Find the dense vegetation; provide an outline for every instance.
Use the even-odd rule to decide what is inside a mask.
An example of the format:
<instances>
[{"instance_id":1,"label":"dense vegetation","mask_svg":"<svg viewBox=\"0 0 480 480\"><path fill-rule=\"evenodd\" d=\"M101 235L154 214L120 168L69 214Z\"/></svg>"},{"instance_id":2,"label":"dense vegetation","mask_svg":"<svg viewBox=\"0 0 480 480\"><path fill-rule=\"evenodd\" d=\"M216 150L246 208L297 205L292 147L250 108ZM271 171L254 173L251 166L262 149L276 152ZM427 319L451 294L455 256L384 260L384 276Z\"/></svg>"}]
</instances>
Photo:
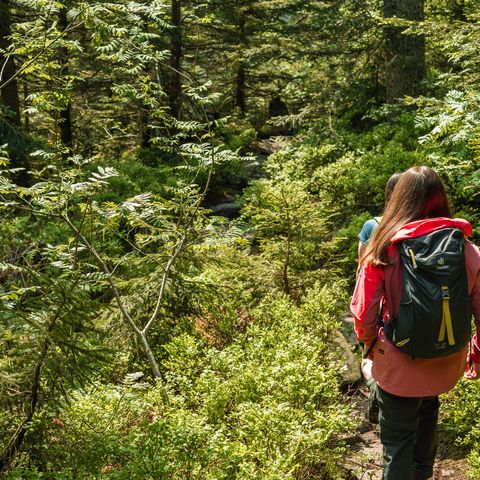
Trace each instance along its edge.
<instances>
[{"instance_id":1,"label":"dense vegetation","mask_svg":"<svg viewBox=\"0 0 480 480\"><path fill-rule=\"evenodd\" d=\"M343 360L335 341L355 277L357 234L365 220L382 212L384 184L391 174L417 164L433 165L446 181L457 214L473 222L475 242L480 239L480 109L480 2L476 0L331 1L279 0L90 1L0 0L0 206L2 217L0 227L0 473L8 479L353 479L347 468L348 442L356 427L342 383ZM469 456L472 478L480 478L479 429L480 385L462 382L445 400L443 428Z\"/></svg>"}]
</instances>

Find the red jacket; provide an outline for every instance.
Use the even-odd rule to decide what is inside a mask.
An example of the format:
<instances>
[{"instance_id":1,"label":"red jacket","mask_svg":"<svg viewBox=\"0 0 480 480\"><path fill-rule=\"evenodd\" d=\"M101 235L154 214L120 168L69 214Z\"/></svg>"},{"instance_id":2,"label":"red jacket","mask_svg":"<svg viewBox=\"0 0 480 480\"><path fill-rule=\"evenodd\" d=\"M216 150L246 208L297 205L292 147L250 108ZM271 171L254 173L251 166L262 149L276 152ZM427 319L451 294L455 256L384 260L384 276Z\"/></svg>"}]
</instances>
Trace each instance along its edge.
<instances>
[{"instance_id":1,"label":"red jacket","mask_svg":"<svg viewBox=\"0 0 480 480\"><path fill-rule=\"evenodd\" d=\"M384 296L386 300L385 322L389 320L390 313L395 314L398 309L402 293L403 277L403 269L401 265L399 251L396 245L401 240L412 238L446 227L456 227L461 229L466 237L472 233L472 226L463 219L435 218L416 221L404 226L394 236L388 251L390 265L383 267L368 264L361 267L350 307L354 317L357 337L367 348L378 335L378 339L371 354L374 359L372 373L378 385L384 390L397 396L413 397L436 396L453 388L465 370L467 360L468 346L456 353L445 357L431 359L415 358L403 353L385 338L383 328L377 329L377 318L380 301ZM476 327L476 333L472 340L472 360L480 364L480 250L466 239L465 244L465 257L468 280L468 286Z\"/></svg>"}]
</instances>

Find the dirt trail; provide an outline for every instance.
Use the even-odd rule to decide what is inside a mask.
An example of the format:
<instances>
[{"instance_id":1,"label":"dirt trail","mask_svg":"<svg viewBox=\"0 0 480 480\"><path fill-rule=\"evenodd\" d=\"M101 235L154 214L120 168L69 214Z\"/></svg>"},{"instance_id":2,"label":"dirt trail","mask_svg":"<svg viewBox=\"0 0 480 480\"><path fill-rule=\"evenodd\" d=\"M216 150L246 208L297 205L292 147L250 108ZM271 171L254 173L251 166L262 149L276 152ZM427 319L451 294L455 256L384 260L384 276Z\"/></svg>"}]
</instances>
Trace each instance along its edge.
<instances>
[{"instance_id":1,"label":"dirt trail","mask_svg":"<svg viewBox=\"0 0 480 480\"><path fill-rule=\"evenodd\" d=\"M379 437L379 427L370 423L365 417L367 409L367 399L368 391L364 385L352 392L351 396L354 408L354 415L361 422L355 435L347 440L351 453L347 461L347 467L352 474L347 480L382 480L382 447ZM467 460L460 451L445 441L440 429L439 436L439 447L432 480L471 480L466 475L468 468Z\"/></svg>"},{"instance_id":2,"label":"dirt trail","mask_svg":"<svg viewBox=\"0 0 480 480\"><path fill-rule=\"evenodd\" d=\"M382 474L382 446L379 437L378 425L373 425L366 419L366 415L368 402L368 390L365 386L361 386L350 392L351 396L354 418L359 421L359 426L355 435L347 440L350 449L351 455L347 460L347 467L351 473L351 477L347 480L381 480Z\"/></svg>"}]
</instances>

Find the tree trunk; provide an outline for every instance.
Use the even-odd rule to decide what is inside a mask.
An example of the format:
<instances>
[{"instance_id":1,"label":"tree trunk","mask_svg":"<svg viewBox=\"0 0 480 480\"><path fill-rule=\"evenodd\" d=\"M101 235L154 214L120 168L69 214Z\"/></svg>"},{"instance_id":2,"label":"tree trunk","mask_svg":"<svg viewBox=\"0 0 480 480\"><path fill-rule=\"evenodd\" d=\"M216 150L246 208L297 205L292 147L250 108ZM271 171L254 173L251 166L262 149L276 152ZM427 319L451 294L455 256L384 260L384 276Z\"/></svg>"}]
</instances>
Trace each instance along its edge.
<instances>
[{"instance_id":1,"label":"tree trunk","mask_svg":"<svg viewBox=\"0 0 480 480\"><path fill-rule=\"evenodd\" d=\"M289 280L289 269L290 263L291 245L291 241L292 233L290 227L289 228L288 234L287 238L286 251L283 268L283 287L285 295L290 295L291 292Z\"/></svg>"},{"instance_id":2,"label":"tree trunk","mask_svg":"<svg viewBox=\"0 0 480 480\"><path fill-rule=\"evenodd\" d=\"M180 73L182 54L182 43L181 20L181 0L172 0L171 7L171 20L172 28L171 33L170 56L170 81L168 87L168 98L171 116L179 120L181 107L181 78Z\"/></svg>"},{"instance_id":3,"label":"tree trunk","mask_svg":"<svg viewBox=\"0 0 480 480\"><path fill-rule=\"evenodd\" d=\"M236 81L235 102L235 106L238 107L242 115L244 115L246 111L245 88L245 69L243 65L240 60L240 62L237 68L236 75Z\"/></svg>"},{"instance_id":4,"label":"tree trunk","mask_svg":"<svg viewBox=\"0 0 480 480\"><path fill-rule=\"evenodd\" d=\"M150 143L152 135L151 134L149 109L147 105L142 105L139 110L140 139L140 144L142 149L148 150L150 147Z\"/></svg>"},{"instance_id":5,"label":"tree trunk","mask_svg":"<svg viewBox=\"0 0 480 480\"><path fill-rule=\"evenodd\" d=\"M27 135L30 133L30 116L27 110L27 99L29 95L29 87L28 83L26 79L24 79L23 82L23 96L25 108L24 111L24 130Z\"/></svg>"},{"instance_id":6,"label":"tree trunk","mask_svg":"<svg viewBox=\"0 0 480 480\"><path fill-rule=\"evenodd\" d=\"M70 98L68 98L65 104L59 113L59 120L60 136L61 142L66 148L65 156L70 156L72 149L72 130L71 111ZM69 74L68 57L68 51L65 47L61 47L59 51L60 75L60 79L66 78ZM68 25L67 18L67 10L64 5L59 11L58 15L59 27L61 31L65 31Z\"/></svg>"},{"instance_id":7,"label":"tree trunk","mask_svg":"<svg viewBox=\"0 0 480 480\"><path fill-rule=\"evenodd\" d=\"M242 12L240 15L238 27L239 28L240 59L239 57L238 62L236 73L235 98L235 105L240 111L243 116L246 112L246 98L245 94L246 76L245 66L242 58L244 49L247 43L245 28L246 19L245 18L245 14Z\"/></svg>"},{"instance_id":8,"label":"tree trunk","mask_svg":"<svg viewBox=\"0 0 480 480\"><path fill-rule=\"evenodd\" d=\"M6 122L2 122L2 131L0 131L0 143L9 143L10 165L16 168L24 168L13 175L14 181L20 185L27 186L30 180L28 172L29 168L28 160L25 153L18 146L18 140L23 137L19 128L21 125L18 83L15 77L16 71L15 65L13 57L9 57L3 53L1 51L7 49L10 43L9 37L11 34L11 29L10 4L9 0L0 0L0 84L8 82L3 88L0 88L0 102L7 109ZM2 112L0 109L0 119Z\"/></svg>"},{"instance_id":9,"label":"tree trunk","mask_svg":"<svg viewBox=\"0 0 480 480\"><path fill-rule=\"evenodd\" d=\"M1 99L4 105L10 110L11 114L9 119L12 124L20 126L20 107L17 81L13 80L0 90ZM9 46L9 42L8 38L11 33L11 23L9 11L9 0L0 0L0 49L4 50ZM15 65L12 57L6 58L6 56L0 52L0 71L4 70L0 80L0 85L6 80L14 76L15 72Z\"/></svg>"},{"instance_id":10,"label":"tree trunk","mask_svg":"<svg viewBox=\"0 0 480 480\"><path fill-rule=\"evenodd\" d=\"M386 98L388 103L394 103L406 95L414 96L420 94L422 90L422 82L425 77L426 68L425 63L425 40L423 36L403 35L404 27L388 26L385 28L386 54ZM384 15L386 19L394 17L421 22L424 18L424 0L384 0Z\"/></svg>"},{"instance_id":11,"label":"tree trunk","mask_svg":"<svg viewBox=\"0 0 480 480\"><path fill-rule=\"evenodd\" d=\"M468 21L465 11L465 0L457 0L452 4L451 9L452 15L452 19L464 22Z\"/></svg>"},{"instance_id":12,"label":"tree trunk","mask_svg":"<svg viewBox=\"0 0 480 480\"><path fill-rule=\"evenodd\" d=\"M151 125L152 119L152 108L148 101L145 99L138 102L138 112L139 134L140 145L143 150L149 150L152 148L151 141L154 135L154 132ZM150 82L154 81L153 77L152 66L148 61L142 70L142 75L149 78ZM148 18L144 16L143 21L143 30L146 34L150 32L150 28ZM152 160L149 156L142 155L141 161L148 164ZM167 89L168 87L168 81L167 83Z\"/></svg>"}]
</instances>

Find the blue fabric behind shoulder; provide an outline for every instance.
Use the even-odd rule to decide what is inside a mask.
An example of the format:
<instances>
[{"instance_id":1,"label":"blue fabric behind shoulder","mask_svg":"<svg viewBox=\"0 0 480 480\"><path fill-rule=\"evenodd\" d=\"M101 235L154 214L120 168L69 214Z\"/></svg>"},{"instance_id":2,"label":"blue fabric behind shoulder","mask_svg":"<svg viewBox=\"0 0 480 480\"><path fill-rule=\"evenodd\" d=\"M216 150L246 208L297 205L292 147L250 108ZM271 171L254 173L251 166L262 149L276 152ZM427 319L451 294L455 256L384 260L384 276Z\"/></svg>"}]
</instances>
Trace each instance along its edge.
<instances>
[{"instance_id":1,"label":"blue fabric behind shoulder","mask_svg":"<svg viewBox=\"0 0 480 480\"><path fill-rule=\"evenodd\" d=\"M371 219L367 221L366 221L363 226L358 236L359 240L365 245L367 245L374 231L378 225L379 224L377 220L375 219Z\"/></svg>"}]
</instances>

